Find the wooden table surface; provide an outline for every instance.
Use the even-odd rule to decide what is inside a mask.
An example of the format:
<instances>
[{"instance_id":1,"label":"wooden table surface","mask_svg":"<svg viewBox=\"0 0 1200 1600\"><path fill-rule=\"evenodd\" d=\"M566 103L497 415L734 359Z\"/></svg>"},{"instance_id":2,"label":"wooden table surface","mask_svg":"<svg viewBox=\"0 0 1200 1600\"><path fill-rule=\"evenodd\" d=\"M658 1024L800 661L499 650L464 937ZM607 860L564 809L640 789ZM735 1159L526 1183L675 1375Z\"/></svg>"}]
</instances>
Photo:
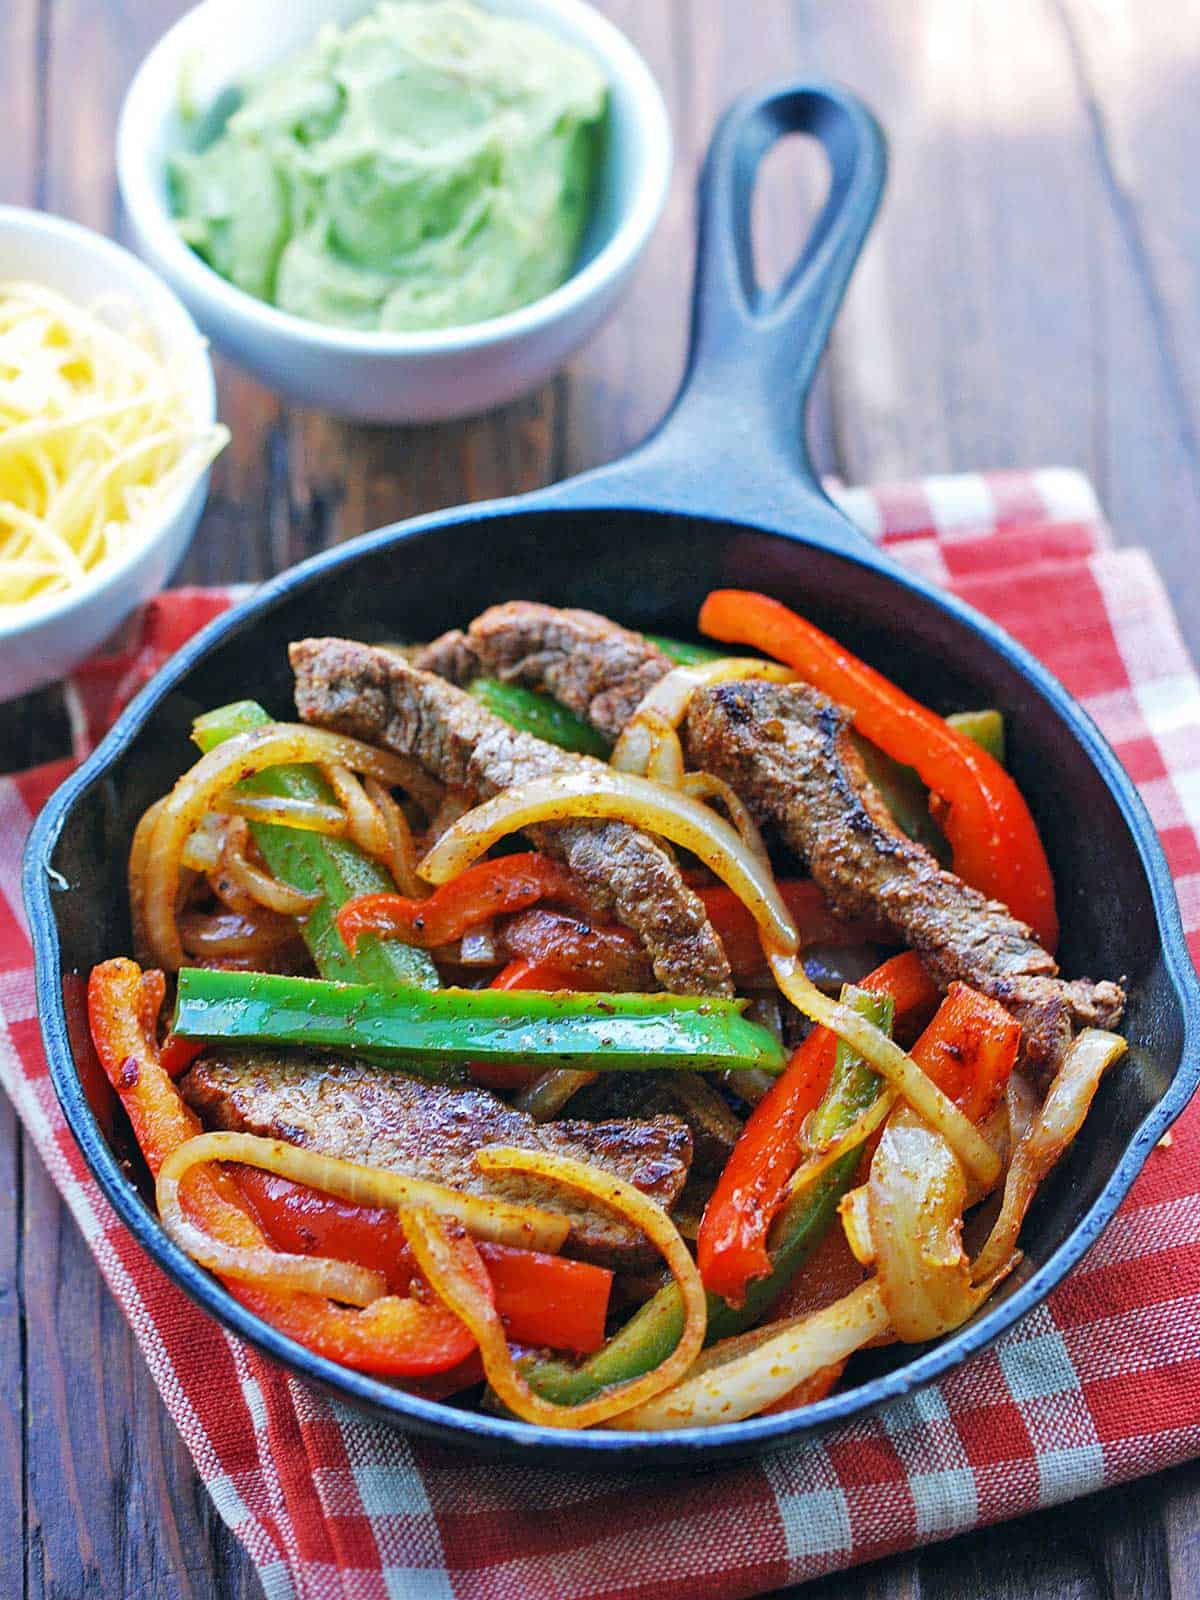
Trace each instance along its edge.
<instances>
[{"instance_id":1,"label":"wooden table surface","mask_svg":"<svg viewBox=\"0 0 1200 1600\"><path fill-rule=\"evenodd\" d=\"M1195 0L825 0L600 0L646 55L668 98L677 142L677 172L665 216L638 282L616 320L541 393L480 420L431 429L357 429L292 409L222 363L220 404L234 441L216 469L210 503L181 580L257 580L324 546L412 513L537 485L624 452L663 412L684 360L696 167L719 110L741 88L787 74L829 74L861 91L892 137L889 197L839 324L812 411L817 464L853 482L970 468L1070 463L1089 471L1122 540L1150 545L1173 593L1193 651L1200 647L1200 208L1195 207L1195 154L1200 135L1200 4ZM0 1129L0 1596L245 1598L262 1594L249 1562L217 1518L72 1221L5 1104ZM1194 1596L1200 1593L1200 1467L1191 1467L810 1587L838 1600ZM38 206L119 234L112 136L121 94L148 46L183 7L179 0L0 0L0 200ZM784 266L817 190L818 162L791 146L768 161L756 205L764 277ZM63 751L66 721L53 691L2 712L0 757L8 769Z\"/></svg>"}]
</instances>

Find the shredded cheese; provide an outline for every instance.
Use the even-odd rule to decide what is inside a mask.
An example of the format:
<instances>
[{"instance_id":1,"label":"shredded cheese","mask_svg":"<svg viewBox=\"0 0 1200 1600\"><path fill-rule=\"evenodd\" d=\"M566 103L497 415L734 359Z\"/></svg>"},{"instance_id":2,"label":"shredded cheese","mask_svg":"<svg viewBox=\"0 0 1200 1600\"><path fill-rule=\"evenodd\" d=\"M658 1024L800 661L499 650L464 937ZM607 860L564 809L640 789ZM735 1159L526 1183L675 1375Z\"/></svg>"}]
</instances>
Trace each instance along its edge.
<instances>
[{"instance_id":1,"label":"shredded cheese","mask_svg":"<svg viewBox=\"0 0 1200 1600\"><path fill-rule=\"evenodd\" d=\"M0 283L0 611L64 592L144 539L152 515L170 492L195 479L227 443L229 433L222 426L198 427L191 416L180 374L161 359L149 330L135 324L120 328L105 320L103 305L85 308L43 286L22 282Z\"/></svg>"}]
</instances>

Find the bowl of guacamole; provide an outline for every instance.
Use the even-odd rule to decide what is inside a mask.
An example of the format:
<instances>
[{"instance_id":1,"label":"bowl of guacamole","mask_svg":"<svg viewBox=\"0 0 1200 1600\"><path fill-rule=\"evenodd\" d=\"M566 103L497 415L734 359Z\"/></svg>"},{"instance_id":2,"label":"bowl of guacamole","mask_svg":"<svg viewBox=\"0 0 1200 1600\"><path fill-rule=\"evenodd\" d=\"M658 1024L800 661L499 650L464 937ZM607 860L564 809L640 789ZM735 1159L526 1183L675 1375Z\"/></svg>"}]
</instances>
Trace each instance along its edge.
<instances>
[{"instance_id":1,"label":"bowl of guacamole","mask_svg":"<svg viewBox=\"0 0 1200 1600\"><path fill-rule=\"evenodd\" d=\"M172 29L144 62L127 97L118 134L118 177L141 252L175 285L213 342L290 398L347 416L392 421L434 420L484 410L541 383L612 309L652 231L665 196L670 167L670 128L657 86L629 41L581 0L384 0L320 4L317 0L206 0Z\"/></svg>"}]
</instances>

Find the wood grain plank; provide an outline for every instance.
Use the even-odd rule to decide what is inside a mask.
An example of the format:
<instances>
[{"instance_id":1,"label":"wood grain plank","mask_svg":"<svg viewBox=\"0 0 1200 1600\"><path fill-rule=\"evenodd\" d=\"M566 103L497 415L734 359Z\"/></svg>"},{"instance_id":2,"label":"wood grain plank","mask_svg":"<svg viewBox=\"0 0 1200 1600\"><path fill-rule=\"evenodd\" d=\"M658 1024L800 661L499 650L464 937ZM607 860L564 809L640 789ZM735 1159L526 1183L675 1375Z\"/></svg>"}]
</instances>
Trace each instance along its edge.
<instances>
[{"instance_id":1,"label":"wood grain plank","mask_svg":"<svg viewBox=\"0 0 1200 1600\"><path fill-rule=\"evenodd\" d=\"M1147 1491L1154 1495L1166 1538L1166 1551L1172 1596L1183 1597L1200 1594L1200 1463L1193 1462L1175 1471L1147 1481Z\"/></svg>"},{"instance_id":2,"label":"wood grain plank","mask_svg":"<svg viewBox=\"0 0 1200 1600\"><path fill-rule=\"evenodd\" d=\"M6 0L0 11L0 89L5 109L5 130L0 142L0 203L27 205L36 203L41 144L45 133L44 103L39 93L39 56L44 48L44 11L37 0Z\"/></svg>"},{"instance_id":3,"label":"wood grain plank","mask_svg":"<svg viewBox=\"0 0 1200 1600\"><path fill-rule=\"evenodd\" d=\"M1086 131L1094 180L1097 295L1103 305L1103 363L1095 472L1100 493L1122 538L1152 545L1193 652L1200 653L1200 564L1196 559L1200 506L1200 376L1194 354L1200 329L1200 292L1195 265L1200 257L1200 225L1189 197L1194 193L1194 171L1185 154L1200 138L1200 64L1196 52L1200 15L1194 0L1158 10L1127 0L1111 8L1103 28L1077 0L1057 0L1052 7L1071 66L1080 124Z\"/></svg>"}]
</instances>

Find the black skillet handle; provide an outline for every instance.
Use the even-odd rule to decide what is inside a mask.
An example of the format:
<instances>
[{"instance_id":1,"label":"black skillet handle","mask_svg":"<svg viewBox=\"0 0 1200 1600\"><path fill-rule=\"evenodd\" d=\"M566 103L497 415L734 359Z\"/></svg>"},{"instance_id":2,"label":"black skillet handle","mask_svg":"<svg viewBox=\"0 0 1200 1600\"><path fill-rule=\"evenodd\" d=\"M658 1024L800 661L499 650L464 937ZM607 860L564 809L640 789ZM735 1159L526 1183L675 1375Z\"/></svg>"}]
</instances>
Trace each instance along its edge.
<instances>
[{"instance_id":1,"label":"black skillet handle","mask_svg":"<svg viewBox=\"0 0 1200 1600\"><path fill-rule=\"evenodd\" d=\"M699 189L699 237L688 370L673 406L655 433L629 456L544 492L556 504L582 507L632 505L748 520L862 551L865 540L829 502L812 467L805 438L805 407L827 336L880 201L887 166L883 133L862 103L847 90L827 84L798 82L748 93L726 111L711 144ZM755 279L751 235L751 204L758 164L776 141L798 132L819 140L831 165L830 193L797 262L777 288L764 292Z\"/></svg>"}]
</instances>

